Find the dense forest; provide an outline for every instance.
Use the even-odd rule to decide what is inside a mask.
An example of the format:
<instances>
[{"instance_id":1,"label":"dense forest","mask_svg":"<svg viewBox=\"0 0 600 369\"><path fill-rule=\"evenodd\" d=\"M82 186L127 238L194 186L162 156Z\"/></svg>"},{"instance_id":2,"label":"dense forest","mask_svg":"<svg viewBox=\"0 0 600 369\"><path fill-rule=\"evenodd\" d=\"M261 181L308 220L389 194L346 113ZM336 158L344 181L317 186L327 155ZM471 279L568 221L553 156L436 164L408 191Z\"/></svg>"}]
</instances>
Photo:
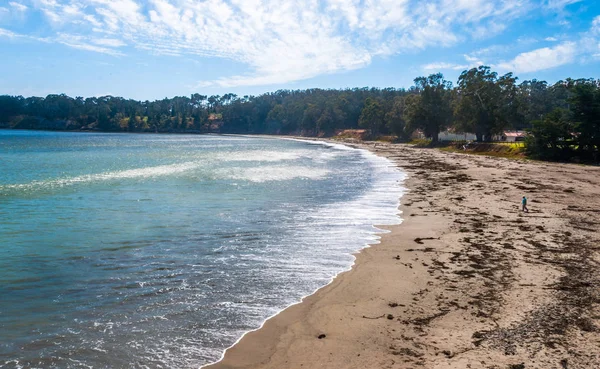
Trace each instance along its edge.
<instances>
[{"instance_id":1,"label":"dense forest","mask_svg":"<svg viewBox=\"0 0 600 369\"><path fill-rule=\"evenodd\" d=\"M89 130L119 132L157 132L291 134L309 136L330 136L341 130L363 128L373 137L385 135L407 140L418 129L435 143L439 132L448 129L458 132L473 132L479 141L490 141L493 137L507 129L528 130L527 149L530 156L548 160L600 161L600 79L569 79L550 85L544 81L530 80L517 83L517 78L510 73L500 76L485 65L462 72L455 86L440 74L415 78L415 85L408 89L378 88L282 90L257 96L239 96L232 94L210 96L195 94L154 101L139 101L110 96L84 98L62 95L49 95L45 97L0 96L0 128L60 130Z\"/></svg>"}]
</instances>

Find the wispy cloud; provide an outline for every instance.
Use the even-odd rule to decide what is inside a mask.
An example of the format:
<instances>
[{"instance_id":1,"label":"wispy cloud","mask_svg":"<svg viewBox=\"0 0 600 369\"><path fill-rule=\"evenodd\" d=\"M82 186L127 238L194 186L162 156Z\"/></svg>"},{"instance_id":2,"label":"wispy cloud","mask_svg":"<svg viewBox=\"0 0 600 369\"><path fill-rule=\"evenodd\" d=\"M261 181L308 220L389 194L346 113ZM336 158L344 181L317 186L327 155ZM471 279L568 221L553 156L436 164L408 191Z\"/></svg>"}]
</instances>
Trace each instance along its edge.
<instances>
[{"instance_id":1,"label":"wispy cloud","mask_svg":"<svg viewBox=\"0 0 600 369\"><path fill-rule=\"evenodd\" d=\"M423 66L423 70L427 71L436 72L446 70L464 70L469 68L469 65L465 64L458 64L439 62L441 63L430 63Z\"/></svg>"},{"instance_id":2,"label":"wispy cloud","mask_svg":"<svg viewBox=\"0 0 600 369\"><path fill-rule=\"evenodd\" d=\"M600 51L600 16L596 16L592 22L589 29L571 40L564 41L552 47L544 47L525 52L519 54L511 60L499 63L497 67L504 70L525 73L549 69L577 62L585 63L592 59L598 59L598 54ZM552 41L558 41L554 38L551 38Z\"/></svg>"},{"instance_id":3,"label":"wispy cloud","mask_svg":"<svg viewBox=\"0 0 600 369\"><path fill-rule=\"evenodd\" d=\"M8 30L1 28L0 29L0 37L12 38L16 38L20 36L19 35L9 30Z\"/></svg>"},{"instance_id":4,"label":"wispy cloud","mask_svg":"<svg viewBox=\"0 0 600 369\"><path fill-rule=\"evenodd\" d=\"M584 32L567 37L563 35L556 37L546 37L542 41L558 43L550 47L539 47L532 50L530 46L539 42L533 38L519 38L516 42L505 45L492 45L469 53L464 55L466 63L435 62L422 65L422 69L426 71L462 70L480 65L488 65L501 71L506 72L527 73L545 70L575 63L586 63L600 58L600 16L596 16L592 22L589 29ZM525 46L527 51L519 52L515 55L515 49L524 50Z\"/></svg>"},{"instance_id":5,"label":"wispy cloud","mask_svg":"<svg viewBox=\"0 0 600 369\"><path fill-rule=\"evenodd\" d=\"M465 61L462 63L449 63L443 62L431 63L423 65L422 68L424 71L431 72L438 72L448 70L461 71L476 67L485 64L478 56L472 55L463 55Z\"/></svg>"},{"instance_id":6,"label":"wispy cloud","mask_svg":"<svg viewBox=\"0 0 600 369\"><path fill-rule=\"evenodd\" d=\"M545 3L546 8L554 10L562 10L569 5L581 2L583 0L547 0Z\"/></svg>"},{"instance_id":7,"label":"wispy cloud","mask_svg":"<svg viewBox=\"0 0 600 369\"><path fill-rule=\"evenodd\" d=\"M542 10L550 14L553 14L556 18L550 23L554 23L566 29L571 27L571 18L574 12L581 8L572 5L577 4L582 5L584 0L545 0L543 3L543 8Z\"/></svg>"},{"instance_id":8,"label":"wispy cloud","mask_svg":"<svg viewBox=\"0 0 600 369\"><path fill-rule=\"evenodd\" d=\"M57 42L70 47L82 50L90 51L95 52L102 53L115 56L123 56L124 54L116 50L107 47L95 45L86 37L81 36L77 35L67 34L60 34L54 38L46 38L42 41L49 42Z\"/></svg>"},{"instance_id":9,"label":"wispy cloud","mask_svg":"<svg viewBox=\"0 0 600 369\"><path fill-rule=\"evenodd\" d=\"M92 41L94 44L115 48L116 48L128 45L127 44L121 40L112 38L101 38L97 39L93 39Z\"/></svg>"},{"instance_id":10,"label":"wispy cloud","mask_svg":"<svg viewBox=\"0 0 600 369\"><path fill-rule=\"evenodd\" d=\"M598 16L596 16L592 22L592 24L590 32L596 35L600 35L600 15Z\"/></svg>"},{"instance_id":11,"label":"wispy cloud","mask_svg":"<svg viewBox=\"0 0 600 369\"><path fill-rule=\"evenodd\" d=\"M22 4L15 2L9 2L9 5L16 10L20 12L23 12L27 10L28 8L28 7Z\"/></svg>"},{"instance_id":12,"label":"wispy cloud","mask_svg":"<svg viewBox=\"0 0 600 369\"><path fill-rule=\"evenodd\" d=\"M16 33L6 29L0 28L0 38L19 39L38 42L49 43L57 43L77 49L89 51L106 54L114 56L123 56L124 54L111 48L97 45L93 43L99 40L91 40L88 38L83 36L61 33L51 37L39 37Z\"/></svg>"},{"instance_id":13,"label":"wispy cloud","mask_svg":"<svg viewBox=\"0 0 600 369\"><path fill-rule=\"evenodd\" d=\"M521 72L525 73L548 69L572 63L575 59L577 52L577 43L568 41L552 47L546 47L519 54L512 60L498 64L498 68L519 73Z\"/></svg>"},{"instance_id":14,"label":"wispy cloud","mask_svg":"<svg viewBox=\"0 0 600 369\"><path fill-rule=\"evenodd\" d=\"M511 21L541 7L562 9L576 0L498 0L434 0L425 2L418 0L308 0L301 2L294 0L150 0L143 4L138 0L27 0L17 3L26 9L33 9L44 14L52 27L44 42L57 42L74 48L118 56L123 55L126 45L154 54L190 57L210 57L225 58L241 63L247 67L248 73L197 82L197 86L216 86L227 87L278 84L361 68L370 64L375 57L401 54L423 49L448 47L471 40L481 40L503 33ZM459 68L479 64L483 60L474 54L465 58L465 64L435 63L424 66L426 70Z\"/></svg>"}]
</instances>

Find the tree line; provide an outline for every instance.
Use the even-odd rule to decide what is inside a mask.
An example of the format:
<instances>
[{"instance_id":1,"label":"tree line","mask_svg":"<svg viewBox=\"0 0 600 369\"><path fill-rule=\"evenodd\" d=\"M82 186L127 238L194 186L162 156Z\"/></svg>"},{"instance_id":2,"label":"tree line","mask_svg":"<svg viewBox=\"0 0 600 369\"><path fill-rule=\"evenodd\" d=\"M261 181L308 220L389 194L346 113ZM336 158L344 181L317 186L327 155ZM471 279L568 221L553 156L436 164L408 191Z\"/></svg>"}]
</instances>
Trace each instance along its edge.
<instances>
[{"instance_id":1,"label":"tree line","mask_svg":"<svg viewBox=\"0 0 600 369\"><path fill-rule=\"evenodd\" d=\"M441 131L448 129L458 132L474 133L479 141L490 141L506 129L528 130L527 149L530 156L548 160L567 160L600 161L600 79L565 79L550 85L546 81L528 80L519 83L512 73L499 75L486 65L462 71L455 86L440 73L416 78L410 89L384 88L281 90L256 96L240 96L229 94L211 96L196 94L153 101L139 101L110 96L84 98L53 94L45 97L0 96L0 127L21 129L92 130L115 132L205 132L256 134L291 134L309 136L330 136L341 130L362 128L368 130L371 136L392 135L407 141L414 131L419 130L435 144Z\"/></svg>"}]
</instances>

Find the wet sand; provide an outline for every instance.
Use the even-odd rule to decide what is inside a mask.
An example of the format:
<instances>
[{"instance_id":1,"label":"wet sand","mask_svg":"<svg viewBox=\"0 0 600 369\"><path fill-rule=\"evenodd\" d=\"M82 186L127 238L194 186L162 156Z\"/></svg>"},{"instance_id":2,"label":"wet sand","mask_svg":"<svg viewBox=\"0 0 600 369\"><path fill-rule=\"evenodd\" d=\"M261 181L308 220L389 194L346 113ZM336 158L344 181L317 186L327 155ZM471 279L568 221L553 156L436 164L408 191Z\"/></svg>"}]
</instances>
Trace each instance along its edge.
<instances>
[{"instance_id":1,"label":"wet sand","mask_svg":"<svg viewBox=\"0 0 600 369\"><path fill-rule=\"evenodd\" d=\"M332 283L267 321L261 329L249 333L227 351L222 362L206 367L211 369L238 368L503 368L600 368L600 168L574 165L519 161L422 149L402 145L364 143L356 145L391 159L410 176L404 185L409 191L401 200L403 224L388 228L391 232L383 235L381 243L360 252L351 271L340 274ZM529 213L520 211L521 196L527 196Z\"/></svg>"}]
</instances>

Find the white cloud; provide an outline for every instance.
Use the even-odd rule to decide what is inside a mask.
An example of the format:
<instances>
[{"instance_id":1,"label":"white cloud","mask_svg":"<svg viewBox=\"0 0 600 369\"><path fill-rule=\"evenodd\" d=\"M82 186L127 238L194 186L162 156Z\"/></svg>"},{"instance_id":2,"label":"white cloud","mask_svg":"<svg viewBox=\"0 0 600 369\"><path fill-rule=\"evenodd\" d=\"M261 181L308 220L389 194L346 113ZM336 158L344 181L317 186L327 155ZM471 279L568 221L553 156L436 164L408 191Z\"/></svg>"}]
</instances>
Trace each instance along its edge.
<instances>
[{"instance_id":1,"label":"white cloud","mask_svg":"<svg viewBox=\"0 0 600 369\"><path fill-rule=\"evenodd\" d=\"M474 67L485 64L479 57L475 56L468 55L464 55L466 61L469 62L469 67Z\"/></svg>"},{"instance_id":2,"label":"white cloud","mask_svg":"<svg viewBox=\"0 0 600 369\"><path fill-rule=\"evenodd\" d=\"M452 70L464 70L469 68L469 66L464 64L457 64L441 62L437 62L439 63L433 63L427 64L422 67L425 71L431 71Z\"/></svg>"},{"instance_id":3,"label":"white cloud","mask_svg":"<svg viewBox=\"0 0 600 369\"><path fill-rule=\"evenodd\" d=\"M426 71L431 71L452 70L461 71L476 67L480 65L486 64L476 56L468 55L462 55L465 59L466 63L454 63L440 62L427 64L422 66L422 69Z\"/></svg>"},{"instance_id":4,"label":"white cloud","mask_svg":"<svg viewBox=\"0 0 600 369\"><path fill-rule=\"evenodd\" d=\"M555 37L547 37L543 40L550 42L555 42L559 40Z\"/></svg>"},{"instance_id":5,"label":"white cloud","mask_svg":"<svg viewBox=\"0 0 600 369\"><path fill-rule=\"evenodd\" d=\"M120 47L128 45L124 42L118 39L105 38L101 38L99 39L93 39L92 42L98 45L110 47Z\"/></svg>"},{"instance_id":6,"label":"white cloud","mask_svg":"<svg viewBox=\"0 0 600 369\"><path fill-rule=\"evenodd\" d=\"M592 20L589 30L578 35L570 40L561 42L555 46L540 48L519 54L511 60L500 63L496 66L507 71L522 72L533 72L557 67L578 62L584 64L594 60L598 60L600 49L600 15ZM550 41L559 41L553 37L544 39Z\"/></svg>"},{"instance_id":7,"label":"white cloud","mask_svg":"<svg viewBox=\"0 0 600 369\"><path fill-rule=\"evenodd\" d=\"M28 7L22 4L15 2L9 2L9 5L15 9L16 11L23 12L27 10L28 8Z\"/></svg>"},{"instance_id":8,"label":"white cloud","mask_svg":"<svg viewBox=\"0 0 600 369\"><path fill-rule=\"evenodd\" d=\"M548 0L545 2L545 6L549 9L554 10L561 10L568 6L569 5L581 2L583 0Z\"/></svg>"},{"instance_id":9,"label":"white cloud","mask_svg":"<svg viewBox=\"0 0 600 369\"><path fill-rule=\"evenodd\" d=\"M213 86L215 85L215 83L210 81L201 81L193 85L191 89L195 90Z\"/></svg>"},{"instance_id":10,"label":"white cloud","mask_svg":"<svg viewBox=\"0 0 600 369\"><path fill-rule=\"evenodd\" d=\"M8 30L1 28L0 29L0 37L13 38L15 38L19 36L19 35L9 30Z\"/></svg>"},{"instance_id":11,"label":"white cloud","mask_svg":"<svg viewBox=\"0 0 600 369\"><path fill-rule=\"evenodd\" d=\"M12 39L21 39L46 43L59 43L73 48L116 56L122 56L125 54L107 47L95 45L93 43L99 40L91 40L87 37L76 35L60 33L53 37L39 37L20 34L1 28L0 29L0 37L4 37Z\"/></svg>"},{"instance_id":12,"label":"white cloud","mask_svg":"<svg viewBox=\"0 0 600 369\"><path fill-rule=\"evenodd\" d=\"M150 0L143 3L139 0L31 0L31 7L43 13L54 27L47 39L76 48L115 55L123 55L117 48L127 45L155 54L190 57L210 57L225 58L244 64L250 70L244 74L223 77L208 81L199 81L198 85L215 85L227 87L284 83L366 67L377 56L398 54L434 47L447 47L471 40L488 38L502 33L513 19L524 15L541 5L533 0L433 0L425 2L418 0L261 0ZM545 6L556 6L560 3L575 0L550 0ZM482 61L467 59L466 65L473 65ZM70 35L67 41L64 34Z\"/></svg>"},{"instance_id":13,"label":"white cloud","mask_svg":"<svg viewBox=\"0 0 600 369\"><path fill-rule=\"evenodd\" d=\"M600 35L600 15L598 16L596 16L592 22L591 29L590 28L591 33Z\"/></svg>"},{"instance_id":14,"label":"white cloud","mask_svg":"<svg viewBox=\"0 0 600 369\"><path fill-rule=\"evenodd\" d=\"M568 41L553 47L540 48L532 51L522 53L518 55L512 60L498 64L498 68L519 73L521 72L525 73L548 69L560 66L574 62L578 52L577 47L577 43Z\"/></svg>"},{"instance_id":15,"label":"white cloud","mask_svg":"<svg viewBox=\"0 0 600 369\"><path fill-rule=\"evenodd\" d=\"M513 45L509 46L505 45L492 45L473 51L469 53L470 57L477 58L491 58L495 57L500 54L505 53L510 50L515 46Z\"/></svg>"},{"instance_id":16,"label":"white cloud","mask_svg":"<svg viewBox=\"0 0 600 369\"><path fill-rule=\"evenodd\" d=\"M506 24L502 23L491 22L485 25L478 26L474 29L472 33L472 37L479 40L489 38L497 35L503 32L506 28Z\"/></svg>"},{"instance_id":17,"label":"white cloud","mask_svg":"<svg viewBox=\"0 0 600 369\"><path fill-rule=\"evenodd\" d=\"M78 4L69 4L71 5L64 6L62 9L62 13L67 16L74 17L83 16L82 7Z\"/></svg>"},{"instance_id":18,"label":"white cloud","mask_svg":"<svg viewBox=\"0 0 600 369\"><path fill-rule=\"evenodd\" d=\"M87 38L82 36L69 34L59 34L56 38L52 39L46 39L43 41L50 42L57 42L64 45L77 49L89 51L111 55L116 56L120 56L124 55L120 52L107 47L95 45L90 42Z\"/></svg>"}]
</instances>

